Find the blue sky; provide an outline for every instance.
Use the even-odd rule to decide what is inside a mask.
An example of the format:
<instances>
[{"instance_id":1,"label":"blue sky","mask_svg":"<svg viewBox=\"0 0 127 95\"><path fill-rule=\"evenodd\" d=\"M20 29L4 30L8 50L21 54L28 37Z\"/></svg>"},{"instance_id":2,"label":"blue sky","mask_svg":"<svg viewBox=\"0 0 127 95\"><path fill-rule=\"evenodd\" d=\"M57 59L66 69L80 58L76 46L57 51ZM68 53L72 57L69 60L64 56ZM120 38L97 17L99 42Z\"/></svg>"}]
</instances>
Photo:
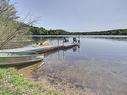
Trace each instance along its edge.
<instances>
[{"instance_id":1,"label":"blue sky","mask_svg":"<svg viewBox=\"0 0 127 95\"><path fill-rule=\"evenodd\" d=\"M127 0L15 0L16 4L17 5L15 5L18 12L17 14L22 18L24 18L29 15L30 18L38 21L34 24L37 26L41 26L44 27L48 29L64 29L68 31L79 32L84 31L82 32L94 31L107 30L112 29L127 28Z\"/></svg>"}]
</instances>

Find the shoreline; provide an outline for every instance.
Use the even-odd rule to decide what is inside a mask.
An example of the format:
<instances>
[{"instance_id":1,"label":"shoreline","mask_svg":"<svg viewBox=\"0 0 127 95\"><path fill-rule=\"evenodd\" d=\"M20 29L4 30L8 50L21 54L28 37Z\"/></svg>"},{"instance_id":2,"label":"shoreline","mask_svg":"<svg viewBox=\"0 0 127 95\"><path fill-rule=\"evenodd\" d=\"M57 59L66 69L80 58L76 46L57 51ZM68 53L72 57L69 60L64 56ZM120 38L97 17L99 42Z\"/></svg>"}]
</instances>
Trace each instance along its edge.
<instances>
[{"instance_id":1,"label":"shoreline","mask_svg":"<svg viewBox=\"0 0 127 95\"><path fill-rule=\"evenodd\" d=\"M0 71L0 94L3 95L7 94L8 95L23 95L21 94L26 95L62 95L61 93L57 91L52 88L49 88L45 85L40 84L32 82L32 81L26 78L23 75L19 74L15 68L1 68Z\"/></svg>"}]
</instances>

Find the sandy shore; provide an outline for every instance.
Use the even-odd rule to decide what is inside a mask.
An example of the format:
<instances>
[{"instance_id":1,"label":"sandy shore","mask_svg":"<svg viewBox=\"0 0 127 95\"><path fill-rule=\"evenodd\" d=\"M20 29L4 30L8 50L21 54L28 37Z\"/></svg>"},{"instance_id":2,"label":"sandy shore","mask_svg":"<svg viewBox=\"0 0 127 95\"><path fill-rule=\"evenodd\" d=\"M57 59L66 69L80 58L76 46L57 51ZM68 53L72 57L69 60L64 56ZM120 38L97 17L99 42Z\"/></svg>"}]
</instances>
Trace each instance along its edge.
<instances>
[{"instance_id":1,"label":"sandy shore","mask_svg":"<svg viewBox=\"0 0 127 95\"><path fill-rule=\"evenodd\" d=\"M34 68L31 73L31 78L36 81L43 83L46 83L49 87L53 87L58 90L62 92L66 95L127 95L127 64L114 64L102 63L104 64L99 63L87 62L83 61L78 61L78 64L74 62L73 61L73 65L63 64L64 63L60 61L53 64L50 64L50 62L43 65L38 68ZM69 63L69 60L68 62L65 63ZM80 64L83 63L84 62L84 64Z\"/></svg>"}]
</instances>

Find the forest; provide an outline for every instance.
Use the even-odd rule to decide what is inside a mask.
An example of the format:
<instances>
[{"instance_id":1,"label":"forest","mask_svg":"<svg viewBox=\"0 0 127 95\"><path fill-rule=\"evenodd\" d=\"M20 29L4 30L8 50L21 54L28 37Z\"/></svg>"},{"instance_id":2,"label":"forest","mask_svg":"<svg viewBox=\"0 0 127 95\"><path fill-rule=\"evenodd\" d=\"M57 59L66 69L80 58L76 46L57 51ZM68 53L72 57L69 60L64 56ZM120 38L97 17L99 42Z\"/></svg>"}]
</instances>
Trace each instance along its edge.
<instances>
[{"instance_id":1,"label":"forest","mask_svg":"<svg viewBox=\"0 0 127 95\"><path fill-rule=\"evenodd\" d=\"M111 30L103 31L89 32L70 32L65 30L59 29L54 30L52 29L48 30L42 27L28 26L29 28L28 32L32 34L33 35L127 35L127 29L119 29Z\"/></svg>"}]
</instances>

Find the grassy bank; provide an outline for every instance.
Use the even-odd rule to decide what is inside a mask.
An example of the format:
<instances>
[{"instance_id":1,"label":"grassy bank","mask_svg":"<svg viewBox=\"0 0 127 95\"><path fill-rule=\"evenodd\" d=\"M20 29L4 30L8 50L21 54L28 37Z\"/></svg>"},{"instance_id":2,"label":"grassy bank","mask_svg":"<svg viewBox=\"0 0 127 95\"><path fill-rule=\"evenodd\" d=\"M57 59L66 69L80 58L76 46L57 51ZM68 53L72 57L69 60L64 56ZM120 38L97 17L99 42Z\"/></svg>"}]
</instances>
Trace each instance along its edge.
<instances>
[{"instance_id":1,"label":"grassy bank","mask_svg":"<svg viewBox=\"0 0 127 95\"><path fill-rule=\"evenodd\" d=\"M45 87L40 84L33 83L33 82L25 78L19 74L18 74L16 69L14 68L0 68L0 95L61 95L61 94L53 90L49 89Z\"/></svg>"}]
</instances>

